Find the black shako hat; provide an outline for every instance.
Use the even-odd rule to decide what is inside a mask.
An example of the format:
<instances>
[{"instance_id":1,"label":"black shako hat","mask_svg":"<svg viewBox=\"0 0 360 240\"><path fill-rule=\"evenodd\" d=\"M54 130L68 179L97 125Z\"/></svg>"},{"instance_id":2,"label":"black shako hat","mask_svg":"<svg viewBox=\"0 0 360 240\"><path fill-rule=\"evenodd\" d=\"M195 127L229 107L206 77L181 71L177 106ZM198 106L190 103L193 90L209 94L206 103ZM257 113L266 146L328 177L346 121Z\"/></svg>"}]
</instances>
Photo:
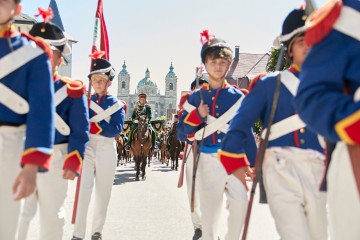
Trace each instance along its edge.
<instances>
[{"instance_id":1,"label":"black shako hat","mask_svg":"<svg viewBox=\"0 0 360 240\"><path fill-rule=\"evenodd\" d=\"M200 77L199 80L199 86L200 86L205 83L207 83L209 82L204 79L205 78ZM197 79L195 79L191 84L191 88L189 89L194 90L196 87L196 83Z\"/></svg>"},{"instance_id":2,"label":"black shako hat","mask_svg":"<svg viewBox=\"0 0 360 240\"><path fill-rule=\"evenodd\" d=\"M60 51L62 55L68 55L71 53L71 49L68 43L68 39L65 35L63 31L56 25L50 22L44 23L46 22L41 22L36 24L35 24L29 32L29 34L35 37L40 37L44 39L51 47L51 49L55 50Z\"/></svg>"},{"instance_id":3,"label":"black shako hat","mask_svg":"<svg viewBox=\"0 0 360 240\"><path fill-rule=\"evenodd\" d=\"M289 51L291 47L292 41L295 36L303 33L306 31L305 22L307 17L306 13L304 9L293 9L295 10L291 11L285 19L283 23L282 30L282 32L279 38L280 42L284 43L288 50Z\"/></svg>"},{"instance_id":4,"label":"black shako hat","mask_svg":"<svg viewBox=\"0 0 360 240\"><path fill-rule=\"evenodd\" d=\"M218 38L213 38L207 41L207 42L203 44L201 51L201 59L204 64L205 64L205 62L206 54L207 54L209 50L216 48L225 48L231 51L232 53L232 50L228 44L223 40Z\"/></svg>"},{"instance_id":5,"label":"black shako hat","mask_svg":"<svg viewBox=\"0 0 360 240\"><path fill-rule=\"evenodd\" d=\"M98 59L93 59L91 65L91 71L88 76L89 80L91 77L91 75L96 74L103 74L108 76L110 81L112 81L115 76L115 71L111 64L107 60L100 58L96 58Z\"/></svg>"}]
</instances>

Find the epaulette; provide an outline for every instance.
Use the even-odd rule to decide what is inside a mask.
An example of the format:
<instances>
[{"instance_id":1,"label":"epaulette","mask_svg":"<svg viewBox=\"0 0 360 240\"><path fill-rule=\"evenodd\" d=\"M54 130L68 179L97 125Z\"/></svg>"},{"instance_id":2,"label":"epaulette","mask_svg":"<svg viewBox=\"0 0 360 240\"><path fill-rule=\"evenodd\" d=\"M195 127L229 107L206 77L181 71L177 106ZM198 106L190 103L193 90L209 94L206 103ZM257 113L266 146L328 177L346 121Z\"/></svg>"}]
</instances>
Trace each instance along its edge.
<instances>
[{"instance_id":1,"label":"epaulette","mask_svg":"<svg viewBox=\"0 0 360 240\"><path fill-rule=\"evenodd\" d=\"M67 77L63 77L62 76L61 81L65 83L67 87L67 93L70 98L78 98L82 97L85 93L86 92L86 88L83 82L79 80L73 80Z\"/></svg>"},{"instance_id":2,"label":"epaulette","mask_svg":"<svg viewBox=\"0 0 360 240\"><path fill-rule=\"evenodd\" d=\"M245 88L239 88L240 91L245 95L247 95L249 92L249 90Z\"/></svg>"},{"instance_id":3,"label":"epaulette","mask_svg":"<svg viewBox=\"0 0 360 240\"><path fill-rule=\"evenodd\" d=\"M205 90L209 90L209 88L210 88L208 83L204 83L203 85L202 83L201 89Z\"/></svg>"},{"instance_id":4,"label":"epaulette","mask_svg":"<svg viewBox=\"0 0 360 240\"><path fill-rule=\"evenodd\" d=\"M49 44L45 42L45 40L39 37L35 37L27 33L21 32L21 36L25 37L30 40L35 42L37 46L41 48L46 54L51 61L53 53L52 51Z\"/></svg>"},{"instance_id":5,"label":"epaulette","mask_svg":"<svg viewBox=\"0 0 360 240\"><path fill-rule=\"evenodd\" d=\"M308 46L312 46L320 41L328 35L333 28L334 23L335 23L339 16L343 5L342 0L330 0L325 4L309 16L305 24L307 29L305 36L305 42Z\"/></svg>"},{"instance_id":6,"label":"epaulette","mask_svg":"<svg viewBox=\"0 0 360 240\"><path fill-rule=\"evenodd\" d=\"M190 94L190 92L187 92L183 94L180 99L179 106L178 104L179 109L181 109L183 105L186 101L188 98Z\"/></svg>"},{"instance_id":7,"label":"epaulette","mask_svg":"<svg viewBox=\"0 0 360 240\"><path fill-rule=\"evenodd\" d=\"M248 92L251 92L252 90L261 78L262 78L268 74L265 72L262 73L260 73L255 76L254 77L251 81L249 86L248 88Z\"/></svg>"}]
</instances>

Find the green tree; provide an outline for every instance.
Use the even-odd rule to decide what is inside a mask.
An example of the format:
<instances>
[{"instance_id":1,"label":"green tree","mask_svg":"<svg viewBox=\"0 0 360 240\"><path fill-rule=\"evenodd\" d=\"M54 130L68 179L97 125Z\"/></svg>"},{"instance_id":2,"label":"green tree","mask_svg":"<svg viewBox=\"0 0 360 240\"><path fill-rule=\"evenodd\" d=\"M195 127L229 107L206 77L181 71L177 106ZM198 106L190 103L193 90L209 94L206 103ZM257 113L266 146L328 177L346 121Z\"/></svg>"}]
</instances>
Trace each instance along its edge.
<instances>
[{"instance_id":1,"label":"green tree","mask_svg":"<svg viewBox=\"0 0 360 240\"><path fill-rule=\"evenodd\" d=\"M280 51L280 49L271 48L270 55L267 66L267 72L274 72L276 67L277 62L279 57ZM285 55L282 64L282 68L281 66L280 70L284 70L290 67L290 62Z\"/></svg>"}]
</instances>

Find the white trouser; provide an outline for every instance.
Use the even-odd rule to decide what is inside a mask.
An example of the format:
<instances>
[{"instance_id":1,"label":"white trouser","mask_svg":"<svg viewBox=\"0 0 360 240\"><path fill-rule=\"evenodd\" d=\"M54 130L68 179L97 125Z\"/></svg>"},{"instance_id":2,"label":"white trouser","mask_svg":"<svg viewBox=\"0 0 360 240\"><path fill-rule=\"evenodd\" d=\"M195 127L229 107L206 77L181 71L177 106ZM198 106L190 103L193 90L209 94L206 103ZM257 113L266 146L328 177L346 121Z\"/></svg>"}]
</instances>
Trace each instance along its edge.
<instances>
[{"instance_id":1,"label":"white trouser","mask_svg":"<svg viewBox=\"0 0 360 240\"><path fill-rule=\"evenodd\" d=\"M25 126L17 127L13 127L1 126L0 129L0 240L11 240L15 239L17 224L20 211L20 201L14 201L13 198L12 187L16 178L21 170L20 161L24 147Z\"/></svg>"},{"instance_id":2,"label":"white trouser","mask_svg":"<svg viewBox=\"0 0 360 240\"><path fill-rule=\"evenodd\" d=\"M353 172L346 144L342 142L338 142L332 156L327 177L329 222L329 230L331 240L356 240L360 239L360 199ZM360 156L359 155L357 160L360 160Z\"/></svg>"},{"instance_id":3,"label":"white trouser","mask_svg":"<svg viewBox=\"0 0 360 240\"><path fill-rule=\"evenodd\" d=\"M223 202L224 192L227 197L227 210L229 211L228 222L228 231L225 240L238 240L244 223L248 200L247 193L244 185L233 175L228 175L223 166L217 157L217 153L208 154L202 152L200 156L197 175L200 179L198 187L200 195L201 221L202 225L202 240L218 240L218 223L220 218Z\"/></svg>"},{"instance_id":4,"label":"white trouser","mask_svg":"<svg viewBox=\"0 0 360 240\"><path fill-rule=\"evenodd\" d=\"M85 237L86 230L87 214L91 196L93 189L95 179L95 197L94 212L92 226L92 234L99 231L101 234L106 218L108 205L110 198L116 167L117 159L115 138L109 138L98 135L94 135L90 134L90 140L86 148L81 177L80 185L79 198L76 219L74 229L74 236L81 238Z\"/></svg>"},{"instance_id":5,"label":"white trouser","mask_svg":"<svg viewBox=\"0 0 360 240\"><path fill-rule=\"evenodd\" d=\"M324 155L314 150L307 150L291 147L274 147L267 149L263 166L263 172L264 184L271 213L275 221L276 228L282 240L327 240L326 200L326 194L319 191L319 187L324 170Z\"/></svg>"},{"instance_id":6,"label":"white trouser","mask_svg":"<svg viewBox=\"0 0 360 240\"><path fill-rule=\"evenodd\" d=\"M184 153L187 158L185 166L186 176L187 192L190 205L191 207L191 193L192 189L193 173L193 166L194 160L193 156L192 145L188 145L187 153ZM199 193L198 188L195 187L194 202L194 212L191 213L191 217L194 228L201 228L201 223L200 219L201 215L200 210ZM199 179L197 176L196 181L196 186L199 186Z\"/></svg>"},{"instance_id":7,"label":"white trouser","mask_svg":"<svg viewBox=\"0 0 360 240\"><path fill-rule=\"evenodd\" d=\"M34 218L37 209L37 205L39 202L40 232L39 240L46 240L50 239L57 240L62 240L63 234L63 229L65 221L65 212L64 203L67 196L68 185L68 181L62 178L64 158L67 154L68 150L68 144L64 144L54 145L54 154L51 163L50 170L46 173L40 173L37 177L37 187L35 192L27 198L25 200L20 219L18 234L18 240L26 240L30 221Z\"/></svg>"}]
</instances>

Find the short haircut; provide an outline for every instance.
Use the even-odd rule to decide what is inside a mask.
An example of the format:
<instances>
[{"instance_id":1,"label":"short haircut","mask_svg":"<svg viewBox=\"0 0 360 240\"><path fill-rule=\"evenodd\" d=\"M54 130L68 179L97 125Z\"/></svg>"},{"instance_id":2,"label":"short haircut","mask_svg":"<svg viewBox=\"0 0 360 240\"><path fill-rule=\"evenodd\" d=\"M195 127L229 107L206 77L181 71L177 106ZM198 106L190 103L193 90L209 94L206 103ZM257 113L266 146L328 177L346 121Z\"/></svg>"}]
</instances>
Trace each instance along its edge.
<instances>
[{"instance_id":1,"label":"short haircut","mask_svg":"<svg viewBox=\"0 0 360 240\"><path fill-rule=\"evenodd\" d=\"M232 61L233 55L232 57L232 52L230 49L221 47L216 47L208 50L205 56L205 63L210 57L210 59L214 59L221 58L226 60L230 62Z\"/></svg>"},{"instance_id":2,"label":"short haircut","mask_svg":"<svg viewBox=\"0 0 360 240\"><path fill-rule=\"evenodd\" d=\"M21 2L21 0L15 0L16 5L17 4Z\"/></svg>"}]
</instances>

